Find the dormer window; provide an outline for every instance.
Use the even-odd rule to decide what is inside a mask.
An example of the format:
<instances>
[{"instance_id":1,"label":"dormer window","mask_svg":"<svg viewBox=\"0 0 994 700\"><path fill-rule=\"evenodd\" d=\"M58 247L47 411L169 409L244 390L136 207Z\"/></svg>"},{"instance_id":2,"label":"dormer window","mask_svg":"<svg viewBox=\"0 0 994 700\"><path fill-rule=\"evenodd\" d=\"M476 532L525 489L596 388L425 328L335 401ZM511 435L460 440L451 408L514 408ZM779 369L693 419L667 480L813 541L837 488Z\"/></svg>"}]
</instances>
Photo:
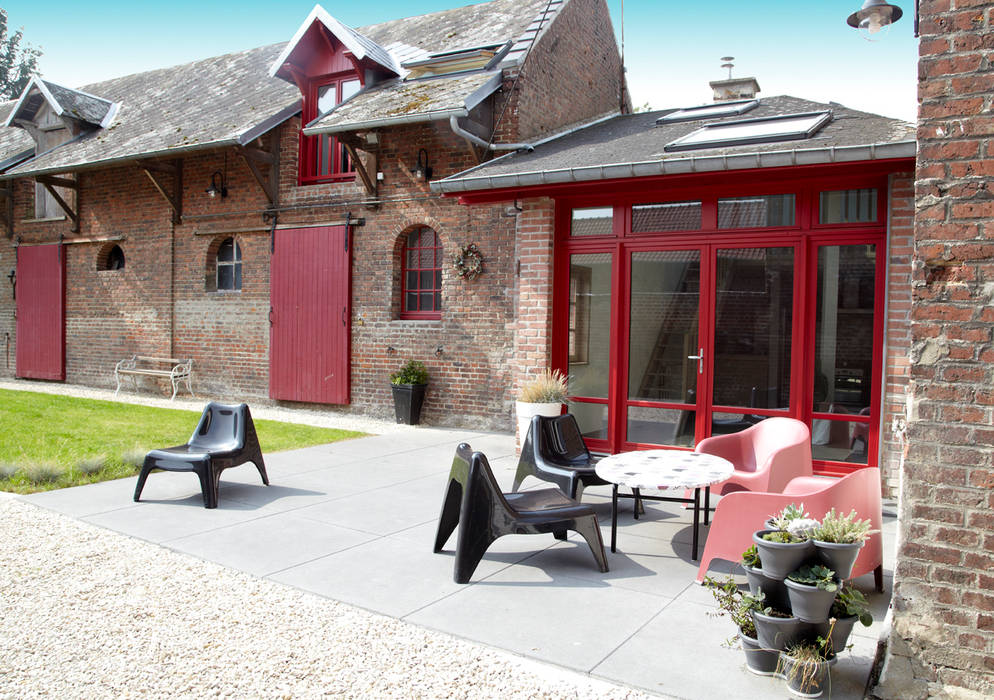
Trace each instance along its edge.
<instances>
[{"instance_id":1,"label":"dormer window","mask_svg":"<svg viewBox=\"0 0 994 700\"><path fill-rule=\"evenodd\" d=\"M327 134L314 136L301 136L300 159L300 184L309 184L344 180L354 178L355 169L344 146L334 137ZM304 124L308 123L357 93L362 85L353 73L335 76L325 76L311 82L303 107Z\"/></svg>"}]
</instances>

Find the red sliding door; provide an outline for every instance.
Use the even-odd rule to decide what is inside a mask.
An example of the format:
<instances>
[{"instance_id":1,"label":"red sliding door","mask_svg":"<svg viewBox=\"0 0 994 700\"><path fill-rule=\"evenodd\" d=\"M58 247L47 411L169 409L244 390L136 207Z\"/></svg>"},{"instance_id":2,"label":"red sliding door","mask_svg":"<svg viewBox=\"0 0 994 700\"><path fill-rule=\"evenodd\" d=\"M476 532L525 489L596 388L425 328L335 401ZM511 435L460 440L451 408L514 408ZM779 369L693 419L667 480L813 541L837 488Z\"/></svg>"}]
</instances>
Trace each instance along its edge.
<instances>
[{"instance_id":1,"label":"red sliding door","mask_svg":"<svg viewBox=\"0 0 994 700\"><path fill-rule=\"evenodd\" d=\"M58 380L65 380L65 273L64 252L61 244L48 245L18 246L17 251L16 282L17 334L16 357L16 376L24 378Z\"/></svg>"}]
</instances>

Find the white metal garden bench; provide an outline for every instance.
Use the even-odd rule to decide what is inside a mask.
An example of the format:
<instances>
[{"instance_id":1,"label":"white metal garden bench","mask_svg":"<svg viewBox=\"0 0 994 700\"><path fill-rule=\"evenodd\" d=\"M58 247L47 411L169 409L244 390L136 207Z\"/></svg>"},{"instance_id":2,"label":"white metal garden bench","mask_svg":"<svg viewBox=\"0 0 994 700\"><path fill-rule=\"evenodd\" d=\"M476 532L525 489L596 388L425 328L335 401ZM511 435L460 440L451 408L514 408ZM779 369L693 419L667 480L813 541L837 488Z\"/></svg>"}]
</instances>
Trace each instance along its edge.
<instances>
[{"instance_id":1,"label":"white metal garden bench","mask_svg":"<svg viewBox=\"0 0 994 700\"><path fill-rule=\"evenodd\" d=\"M129 376L136 392L138 391L137 378L143 376L169 379L172 385L172 395L170 400L174 399L178 390L180 383L184 382L189 393L193 396L191 383L192 359L184 360L134 355L129 359L124 359L118 362L115 368L115 376L117 383L116 396L120 390L123 377Z\"/></svg>"}]
</instances>

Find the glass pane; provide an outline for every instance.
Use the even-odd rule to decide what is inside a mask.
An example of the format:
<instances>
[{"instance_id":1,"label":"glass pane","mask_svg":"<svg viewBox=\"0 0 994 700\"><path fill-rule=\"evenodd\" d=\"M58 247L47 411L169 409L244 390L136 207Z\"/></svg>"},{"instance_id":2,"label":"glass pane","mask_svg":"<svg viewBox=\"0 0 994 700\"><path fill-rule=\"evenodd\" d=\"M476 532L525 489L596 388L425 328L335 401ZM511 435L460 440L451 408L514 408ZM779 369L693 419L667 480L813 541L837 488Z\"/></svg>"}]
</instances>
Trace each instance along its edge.
<instances>
[{"instance_id":1,"label":"glass pane","mask_svg":"<svg viewBox=\"0 0 994 700\"><path fill-rule=\"evenodd\" d=\"M325 113L337 104L337 82L318 88L318 116Z\"/></svg>"},{"instance_id":2,"label":"glass pane","mask_svg":"<svg viewBox=\"0 0 994 700\"><path fill-rule=\"evenodd\" d=\"M241 261L242 257L240 247L237 241L233 241L233 254L234 252L233 259L235 261Z\"/></svg>"},{"instance_id":3,"label":"glass pane","mask_svg":"<svg viewBox=\"0 0 994 700\"><path fill-rule=\"evenodd\" d=\"M433 309L434 293L420 293L420 310L425 311L431 311L435 309Z\"/></svg>"},{"instance_id":4,"label":"glass pane","mask_svg":"<svg viewBox=\"0 0 994 700\"><path fill-rule=\"evenodd\" d=\"M714 412L712 416L711 435L718 435L736 433L746 429L765 419L765 417L745 414L734 413Z\"/></svg>"},{"instance_id":5,"label":"glass pane","mask_svg":"<svg viewBox=\"0 0 994 700\"><path fill-rule=\"evenodd\" d=\"M876 251L874 245L821 246L818 253L818 277L815 345L814 411L829 412L868 415L871 397Z\"/></svg>"},{"instance_id":6,"label":"glass pane","mask_svg":"<svg viewBox=\"0 0 994 700\"><path fill-rule=\"evenodd\" d=\"M869 425L865 423L859 423L826 419L813 419L812 424L812 455L814 459L841 461L858 464L868 464L868 448Z\"/></svg>"},{"instance_id":7,"label":"glass pane","mask_svg":"<svg viewBox=\"0 0 994 700\"><path fill-rule=\"evenodd\" d=\"M632 233L640 233L685 230L696 230L701 228L702 223L701 202L683 202L641 205L632 206Z\"/></svg>"},{"instance_id":8,"label":"glass pane","mask_svg":"<svg viewBox=\"0 0 994 700\"><path fill-rule=\"evenodd\" d=\"M427 247L420 248L420 267L423 268L430 269L434 268L434 250L429 242Z\"/></svg>"},{"instance_id":9,"label":"glass pane","mask_svg":"<svg viewBox=\"0 0 994 700\"><path fill-rule=\"evenodd\" d=\"M571 236L587 236L612 235L613 209L609 207L599 207L595 208L572 209Z\"/></svg>"},{"instance_id":10,"label":"glass pane","mask_svg":"<svg viewBox=\"0 0 994 700\"><path fill-rule=\"evenodd\" d=\"M418 273L415 271L407 271L407 280L406 285L407 289L412 290L417 289Z\"/></svg>"},{"instance_id":11,"label":"glass pane","mask_svg":"<svg viewBox=\"0 0 994 700\"><path fill-rule=\"evenodd\" d=\"M434 289L433 281L434 283L434 272L430 271L422 271L420 274L420 289Z\"/></svg>"},{"instance_id":12,"label":"glass pane","mask_svg":"<svg viewBox=\"0 0 994 700\"><path fill-rule=\"evenodd\" d=\"M233 266L234 268L234 284L233 289L240 290L242 286L242 267L241 263L237 263Z\"/></svg>"},{"instance_id":13,"label":"glass pane","mask_svg":"<svg viewBox=\"0 0 994 700\"><path fill-rule=\"evenodd\" d=\"M432 229L422 227L420 237L420 245L425 248L431 248L435 245L436 235Z\"/></svg>"},{"instance_id":14,"label":"glass pane","mask_svg":"<svg viewBox=\"0 0 994 700\"><path fill-rule=\"evenodd\" d=\"M434 298L435 305L434 308L435 311L439 311L442 309L441 300L441 293L435 293Z\"/></svg>"},{"instance_id":15,"label":"glass pane","mask_svg":"<svg viewBox=\"0 0 994 700\"><path fill-rule=\"evenodd\" d=\"M571 259L571 278L576 275L587 280L586 290L579 299L576 311L576 327L582 329L585 348L582 363L572 359L569 364L570 390L572 395L601 398L608 398L608 386L610 338L612 261L609 253L573 255Z\"/></svg>"},{"instance_id":16,"label":"glass pane","mask_svg":"<svg viewBox=\"0 0 994 700\"><path fill-rule=\"evenodd\" d=\"M434 289L441 289L441 279L442 275L441 270L436 270L434 274Z\"/></svg>"},{"instance_id":17,"label":"glass pane","mask_svg":"<svg viewBox=\"0 0 994 700\"><path fill-rule=\"evenodd\" d=\"M572 403L568 410L575 416L583 437L597 439L607 439L608 417L608 407L603 404L581 403Z\"/></svg>"},{"instance_id":18,"label":"glass pane","mask_svg":"<svg viewBox=\"0 0 994 700\"><path fill-rule=\"evenodd\" d=\"M415 269L419 267L419 256L418 249L412 246L407 248L407 267Z\"/></svg>"},{"instance_id":19,"label":"glass pane","mask_svg":"<svg viewBox=\"0 0 994 700\"><path fill-rule=\"evenodd\" d=\"M415 229L408 234L408 239L407 244L409 248L416 248L419 246L420 242L421 229Z\"/></svg>"},{"instance_id":20,"label":"glass pane","mask_svg":"<svg viewBox=\"0 0 994 700\"><path fill-rule=\"evenodd\" d=\"M357 80L346 80L341 83L342 88L341 93L342 91L341 101L343 102L358 92L361 86L360 81L356 79Z\"/></svg>"},{"instance_id":21,"label":"glass pane","mask_svg":"<svg viewBox=\"0 0 994 700\"><path fill-rule=\"evenodd\" d=\"M685 410L633 406L628 408L627 425L627 440L631 442L666 445L693 446L695 435L695 410Z\"/></svg>"},{"instance_id":22,"label":"glass pane","mask_svg":"<svg viewBox=\"0 0 994 700\"><path fill-rule=\"evenodd\" d=\"M231 262L234 258L234 248L233 239L226 239L220 246L218 250L217 257L218 262Z\"/></svg>"},{"instance_id":23,"label":"glass pane","mask_svg":"<svg viewBox=\"0 0 994 700\"><path fill-rule=\"evenodd\" d=\"M795 225L795 196L791 194L718 199L718 225L719 229L788 226Z\"/></svg>"},{"instance_id":24,"label":"glass pane","mask_svg":"<svg viewBox=\"0 0 994 700\"><path fill-rule=\"evenodd\" d=\"M629 399L660 400L694 403L698 372L698 362L687 357L698 354L698 318L700 275L700 252L696 250L637 252L632 254L629 347Z\"/></svg>"},{"instance_id":25,"label":"glass pane","mask_svg":"<svg viewBox=\"0 0 994 700\"><path fill-rule=\"evenodd\" d=\"M713 403L719 405L788 409L789 405L793 307L794 249L789 247L775 248L720 249L717 253L717 276Z\"/></svg>"},{"instance_id":26,"label":"glass pane","mask_svg":"<svg viewBox=\"0 0 994 700\"><path fill-rule=\"evenodd\" d=\"M417 303L418 295L410 292L406 294L406 311L417 311L418 307Z\"/></svg>"},{"instance_id":27,"label":"glass pane","mask_svg":"<svg viewBox=\"0 0 994 700\"><path fill-rule=\"evenodd\" d=\"M233 288L233 277L232 266L229 264L220 264L217 268L217 290L229 290Z\"/></svg>"},{"instance_id":28,"label":"glass pane","mask_svg":"<svg viewBox=\"0 0 994 700\"><path fill-rule=\"evenodd\" d=\"M877 190L873 188L848 190L820 192L819 222L823 224L830 223L842 223L873 222L877 221Z\"/></svg>"}]
</instances>

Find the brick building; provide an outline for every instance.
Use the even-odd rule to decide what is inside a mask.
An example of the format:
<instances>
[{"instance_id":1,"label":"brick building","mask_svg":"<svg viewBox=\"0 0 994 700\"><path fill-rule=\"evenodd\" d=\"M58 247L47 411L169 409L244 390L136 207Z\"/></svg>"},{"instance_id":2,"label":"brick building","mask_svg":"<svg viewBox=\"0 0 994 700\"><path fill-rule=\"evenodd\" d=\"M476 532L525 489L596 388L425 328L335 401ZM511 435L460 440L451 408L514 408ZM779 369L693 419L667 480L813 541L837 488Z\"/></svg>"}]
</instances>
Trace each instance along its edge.
<instances>
[{"instance_id":1,"label":"brick building","mask_svg":"<svg viewBox=\"0 0 994 700\"><path fill-rule=\"evenodd\" d=\"M0 168L6 204L0 266L12 284L0 301L0 327L7 355L0 374L114 387L114 363L133 354L194 359L194 390L218 397L315 403L376 415L393 415L387 375L411 357L424 361L432 372L425 421L502 428L510 427L513 342L517 303L517 212L502 204L471 210L429 192L430 181L470 168L521 141L539 139L578 123L626 109L619 55L603 0L496 0L488 3L352 29L317 7L287 44L270 46L107 81L76 91L36 78L16 101L0 107L8 128L0 130ZM454 273L450 258L472 242L484 256L485 274L470 282Z\"/></svg>"},{"instance_id":2,"label":"brick building","mask_svg":"<svg viewBox=\"0 0 994 700\"><path fill-rule=\"evenodd\" d=\"M939 0L920 4L919 112L914 234L911 375L906 457L903 464L897 570L894 577L893 618L886 661L874 695L881 698L994 697L994 431L992 427L994 353L992 347L994 248L991 243L994 205L988 183L994 173L994 123L991 118L993 74L990 69L994 2L973 0Z\"/></svg>"}]
</instances>

